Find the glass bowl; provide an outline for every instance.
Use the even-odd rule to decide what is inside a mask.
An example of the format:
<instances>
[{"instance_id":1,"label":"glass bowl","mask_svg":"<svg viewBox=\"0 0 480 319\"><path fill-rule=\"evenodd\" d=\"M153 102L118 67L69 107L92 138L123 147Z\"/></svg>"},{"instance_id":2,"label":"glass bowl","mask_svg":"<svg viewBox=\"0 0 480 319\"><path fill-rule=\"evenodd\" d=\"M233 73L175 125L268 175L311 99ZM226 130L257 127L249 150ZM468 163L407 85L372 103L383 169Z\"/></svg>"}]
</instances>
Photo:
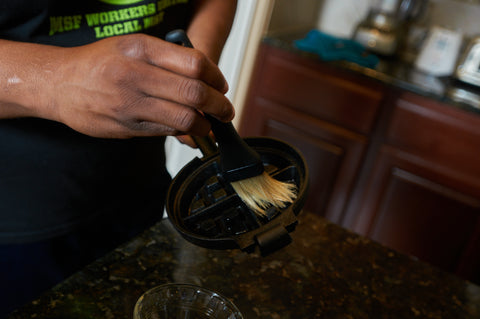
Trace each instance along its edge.
<instances>
[{"instance_id":1,"label":"glass bowl","mask_svg":"<svg viewBox=\"0 0 480 319\"><path fill-rule=\"evenodd\" d=\"M234 304L226 298L218 293L201 287L189 284L165 284L151 289L144 293L138 300L134 309L134 319L162 319L166 318L173 319L179 318L184 319L243 319L243 316Z\"/></svg>"}]
</instances>

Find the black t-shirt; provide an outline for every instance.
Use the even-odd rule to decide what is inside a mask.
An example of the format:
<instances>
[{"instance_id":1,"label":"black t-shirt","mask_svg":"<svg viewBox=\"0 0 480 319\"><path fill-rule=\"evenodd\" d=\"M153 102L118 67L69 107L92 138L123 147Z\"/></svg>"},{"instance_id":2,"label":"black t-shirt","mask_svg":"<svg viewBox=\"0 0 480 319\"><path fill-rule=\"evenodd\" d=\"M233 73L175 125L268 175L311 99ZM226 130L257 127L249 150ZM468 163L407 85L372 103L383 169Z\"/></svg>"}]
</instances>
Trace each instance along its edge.
<instances>
[{"instance_id":1,"label":"black t-shirt","mask_svg":"<svg viewBox=\"0 0 480 319\"><path fill-rule=\"evenodd\" d=\"M60 123L36 118L0 119L0 243L29 241L50 237L67 232L79 224L109 219L126 219L139 220L153 214L160 218L163 211L163 201L170 179L165 167L164 138L138 138L123 140L93 138L79 133ZM0 0L0 38L14 40L65 46L74 46L90 43L106 37L139 32L151 34L163 38L168 31L178 28L186 28L191 14L191 0L162 0L150 1L128 0L78 0L74 1L56 0Z\"/></svg>"}]
</instances>

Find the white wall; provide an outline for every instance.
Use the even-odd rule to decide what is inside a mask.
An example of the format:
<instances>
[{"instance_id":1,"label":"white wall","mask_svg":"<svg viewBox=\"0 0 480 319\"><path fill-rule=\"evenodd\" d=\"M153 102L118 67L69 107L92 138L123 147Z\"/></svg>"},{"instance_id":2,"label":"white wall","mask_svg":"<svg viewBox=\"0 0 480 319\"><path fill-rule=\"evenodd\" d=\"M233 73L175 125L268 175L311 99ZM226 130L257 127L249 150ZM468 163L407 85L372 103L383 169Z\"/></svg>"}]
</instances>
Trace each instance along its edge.
<instances>
[{"instance_id":1,"label":"white wall","mask_svg":"<svg viewBox=\"0 0 480 319\"><path fill-rule=\"evenodd\" d=\"M366 17L371 3L373 3L373 0L324 0L324 3L319 14L317 28L322 31L338 37L350 38L353 34L354 30L358 23Z\"/></svg>"},{"instance_id":2,"label":"white wall","mask_svg":"<svg viewBox=\"0 0 480 319\"><path fill-rule=\"evenodd\" d=\"M272 12L268 27L268 33L272 35L276 34L280 34L301 32L315 27L323 0L276 0Z\"/></svg>"},{"instance_id":3,"label":"white wall","mask_svg":"<svg viewBox=\"0 0 480 319\"><path fill-rule=\"evenodd\" d=\"M424 18L425 22L427 26L438 25L456 30L461 32L468 37L476 35L480 35L480 0L429 0L429 8L428 13ZM323 0L324 3L320 11L317 25L318 29L336 36L345 37L351 37L357 24L367 15L369 7L376 0Z\"/></svg>"},{"instance_id":4,"label":"white wall","mask_svg":"<svg viewBox=\"0 0 480 319\"><path fill-rule=\"evenodd\" d=\"M480 1L476 0L466 0L462 1L456 0L430 0L429 25L438 25L456 30L468 37L480 35Z\"/></svg>"}]
</instances>

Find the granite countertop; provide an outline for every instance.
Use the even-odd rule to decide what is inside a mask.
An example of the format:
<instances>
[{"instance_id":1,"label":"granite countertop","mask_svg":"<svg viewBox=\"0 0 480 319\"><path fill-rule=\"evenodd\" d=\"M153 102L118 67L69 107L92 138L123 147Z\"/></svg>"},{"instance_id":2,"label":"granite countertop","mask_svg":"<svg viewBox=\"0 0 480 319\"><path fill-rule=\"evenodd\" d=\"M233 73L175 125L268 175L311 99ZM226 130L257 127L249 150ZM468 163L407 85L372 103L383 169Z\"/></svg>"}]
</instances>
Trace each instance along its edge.
<instances>
[{"instance_id":1,"label":"granite countertop","mask_svg":"<svg viewBox=\"0 0 480 319\"><path fill-rule=\"evenodd\" d=\"M480 88L469 85L456 80L452 77L437 77L426 74L416 70L412 64L401 60L400 58L390 57L391 58L379 57L380 61L374 69L360 66L354 63L343 61L328 62L329 64L379 81L385 84L431 98L440 102L475 113L480 115ZM290 33L268 34L263 38L263 42L272 46L295 52L301 55L307 56L313 59L320 59L315 54L301 51L295 47L294 41L305 37L309 30Z\"/></svg>"},{"instance_id":2,"label":"granite countertop","mask_svg":"<svg viewBox=\"0 0 480 319\"><path fill-rule=\"evenodd\" d=\"M247 253L237 250L211 250L192 245L181 237L172 226L168 219L163 220L141 235L85 268L29 304L11 314L10 318L131 318L135 303L142 293L155 286L171 282L196 284L223 294L234 302L246 318L456 318L480 318L480 287L389 249L337 226L314 214L302 213L298 216L299 224L292 234L293 242L279 251L264 257L256 253Z\"/></svg>"}]
</instances>

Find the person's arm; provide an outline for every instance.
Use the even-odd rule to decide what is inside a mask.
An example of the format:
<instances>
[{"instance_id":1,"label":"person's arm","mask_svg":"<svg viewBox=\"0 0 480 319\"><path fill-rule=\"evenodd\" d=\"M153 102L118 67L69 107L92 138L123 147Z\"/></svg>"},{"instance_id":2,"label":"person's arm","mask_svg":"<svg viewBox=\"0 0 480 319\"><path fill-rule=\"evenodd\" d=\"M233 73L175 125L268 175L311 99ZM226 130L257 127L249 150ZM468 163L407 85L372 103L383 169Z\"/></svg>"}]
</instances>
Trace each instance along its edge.
<instances>
[{"instance_id":1,"label":"person's arm","mask_svg":"<svg viewBox=\"0 0 480 319\"><path fill-rule=\"evenodd\" d=\"M237 0L195 0L195 11L193 19L188 28L187 33L194 47L207 55L213 62L218 63L222 50L230 31L234 18L237 4Z\"/></svg>"},{"instance_id":2,"label":"person's arm","mask_svg":"<svg viewBox=\"0 0 480 319\"><path fill-rule=\"evenodd\" d=\"M134 34L104 39L88 45L71 48L65 48L43 45L0 40L0 118L37 117L61 122L82 133L95 137L126 138L137 136L176 135L183 134L206 135L211 125L198 111L209 113L223 121L230 121L234 115L233 107L224 95L228 86L218 67L197 50L182 47L147 35Z\"/></svg>"}]
</instances>

